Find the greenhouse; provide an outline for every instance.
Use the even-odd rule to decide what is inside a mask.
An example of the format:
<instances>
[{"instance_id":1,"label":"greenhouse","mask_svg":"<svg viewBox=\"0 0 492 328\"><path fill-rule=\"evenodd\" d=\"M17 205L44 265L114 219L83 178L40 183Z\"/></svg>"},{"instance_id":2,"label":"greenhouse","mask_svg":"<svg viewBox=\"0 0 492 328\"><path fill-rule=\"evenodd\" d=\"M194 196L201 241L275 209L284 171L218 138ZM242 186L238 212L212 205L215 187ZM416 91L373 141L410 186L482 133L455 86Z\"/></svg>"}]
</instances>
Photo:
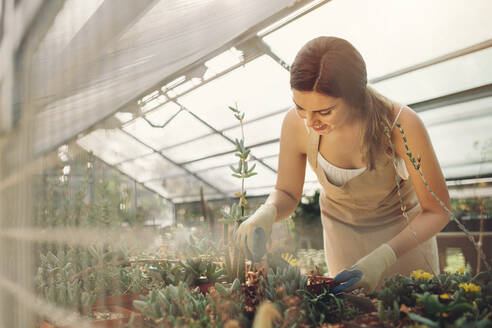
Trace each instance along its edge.
<instances>
[{"instance_id":1,"label":"greenhouse","mask_svg":"<svg viewBox=\"0 0 492 328\"><path fill-rule=\"evenodd\" d=\"M490 1L292 0L0 0L0 328L58 327L492 327L492 26Z\"/></svg>"}]
</instances>

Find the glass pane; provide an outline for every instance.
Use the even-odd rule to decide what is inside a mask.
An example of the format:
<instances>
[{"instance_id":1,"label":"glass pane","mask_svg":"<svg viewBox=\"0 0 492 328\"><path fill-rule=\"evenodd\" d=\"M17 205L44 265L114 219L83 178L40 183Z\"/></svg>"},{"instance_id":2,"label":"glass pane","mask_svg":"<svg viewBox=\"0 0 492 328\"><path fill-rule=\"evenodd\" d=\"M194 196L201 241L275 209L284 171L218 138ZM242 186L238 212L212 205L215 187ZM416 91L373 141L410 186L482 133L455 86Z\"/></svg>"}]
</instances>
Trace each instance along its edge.
<instances>
[{"instance_id":1,"label":"glass pane","mask_svg":"<svg viewBox=\"0 0 492 328\"><path fill-rule=\"evenodd\" d=\"M421 112L417 112L427 128L432 126L470 118L490 115L492 111L492 96L471 101L455 104Z\"/></svg>"},{"instance_id":2,"label":"glass pane","mask_svg":"<svg viewBox=\"0 0 492 328\"><path fill-rule=\"evenodd\" d=\"M305 178L305 183L310 182L317 181L317 178L314 172L309 165L309 164L306 163ZM273 157L266 159L263 160L266 164L277 170L278 170L278 156L274 157Z\"/></svg>"},{"instance_id":3,"label":"glass pane","mask_svg":"<svg viewBox=\"0 0 492 328\"><path fill-rule=\"evenodd\" d=\"M374 84L374 87L383 94L402 103L409 104L418 102L442 96L492 83L492 48L484 50L450 60L393 78L379 82Z\"/></svg>"},{"instance_id":4,"label":"glass pane","mask_svg":"<svg viewBox=\"0 0 492 328\"><path fill-rule=\"evenodd\" d=\"M200 187L201 185L206 193L211 193L213 189L209 187L199 180L192 176L181 176L177 177L173 177L166 179L160 181L161 185L167 192L170 198L189 196L200 196Z\"/></svg>"},{"instance_id":5,"label":"glass pane","mask_svg":"<svg viewBox=\"0 0 492 328\"><path fill-rule=\"evenodd\" d=\"M263 162L271 167L276 170L278 170L278 156L273 156L275 157L271 157L263 159L262 160Z\"/></svg>"},{"instance_id":6,"label":"glass pane","mask_svg":"<svg viewBox=\"0 0 492 328\"><path fill-rule=\"evenodd\" d=\"M144 182L153 179L159 178L163 178L166 176L181 174L185 174L185 171L169 162L159 155L154 153L150 155L139 158L133 161L123 163L117 166L122 172L126 173L132 177L139 182Z\"/></svg>"},{"instance_id":7,"label":"glass pane","mask_svg":"<svg viewBox=\"0 0 492 328\"><path fill-rule=\"evenodd\" d=\"M143 103L140 105L143 112L147 112L148 111L156 108L160 105L165 103L167 101L167 97L163 95L160 95L156 98L152 99L145 103Z\"/></svg>"},{"instance_id":8,"label":"glass pane","mask_svg":"<svg viewBox=\"0 0 492 328\"><path fill-rule=\"evenodd\" d=\"M470 177L471 178L480 177L486 174L492 173L492 163L489 159L489 162L485 162L476 164L471 164L459 165L455 167L443 167L443 173L447 179L454 178Z\"/></svg>"},{"instance_id":9,"label":"glass pane","mask_svg":"<svg viewBox=\"0 0 492 328\"><path fill-rule=\"evenodd\" d=\"M179 111L181 107L175 103L173 102L169 102L164 105L158 109L146 115L146 118L151 122L156 125L162 125L169 121L169 119ZM177 115L181 115L183 113L181 113Z\"/></svg>"},{"instance_id":10,"label":"glass pane","mask_svg":"<svg viewBox=\"0 0 492 328\"><path fill-rule=\"evenodd\" d=\"M178 102L203 119L208 120L213 127L219 130L239 124L228 107L237 104L239 109L245 113L245 121L276 111L288 108L292 106L288 72L268 56L263 56L209 83L178 99Z\"/></svg>"},{"instance_id":11,"label":"glass pane","mask_svg":"<svg viewBox=\"0 0 492 328\"><path fill-rule=\"evenodd\" d=\"M268 144L252 148L251 151L252 155L253 155L259 158L263 158L268 156L277 155L279 154L279 147L280 143L279 142L275 142L275 143Z\"/></svg>"},{"instance_id":12,"label":"glass pane","mask_svg":"<svg viewBox=\"0 0 492 328\"><path fill-rule=\"evenodd\" d=\"M203 138L178 146L167 149L163 151L163 154L178 163L186 162L223 152L234 150L235 146L223 137L217 134L213 134Z\"/></svg>"},{"instance_id":13,"label":"glass pane","mask_svg":"<svg viewBox=\"0 0 492 328\"><path fill-rule=\"evenodd\" d=\"M276 115L244 125L244 133L247 147L256 144L278 138L280 138L281 127L282 123L285 113L281 113ZM224 134L234 140L237 138L240 139L242 135L241 128L237 127L230 130L224 131Z\"/></svg>"},{"instance_id":14,"label":"glass pane","mask_svg":"<svg viewBox=\"0 0 492 328\"><path fill-rule=\"evenodd\" d=\"M489 129L492 125L492 109L489 115L467 119L462 119L443 124L435 125L428 128L428 130L438 158L446 178L453 178L461 176L473 176L478 174L478 163L482 163L481 175L492 173L492 167L489 165L492 160L490 152L492 141L492 134ZM483 153L488 149L489 154Z\"/></svg>"},{"instance_id":15,"label":"glass pane","mask_svg":"<svg viewBox=\"0 0 492 328\"><path fill-rule=\"evenodd\" d=\"M236 157L234 152L231 153L210 158L202 160L185 165L186 168L192 171L197 171L206 169L223 165L227 165L236 164L238 160L238 157Z\"/></svg>"},{"instance_id":16,"label":"glass pane","mask_svg":"<svg viewBox=\"0 0 492 328\"><path fill-rule=\"evenodd\" d=\"M212 181L220 189L232 193L241 191L241 179L232 176L232 170L228 167L223 167L221 168L211 169L207 171L196 173L201 177L208 181ZM249 195L249 188L257 188L274 186L276 179L276 174L259 163L255 169L256 175L246 179L245 182L245 188Z\"/></svg>"},{"instance_id":17,"label":"glass pane","mask_svg":"<svg viewBox=\"0 0 492 328\"><path fill-rule=\"evenodd\" d=\"M329 35L337 36L348 40L360 51L366 62L370 78L384 75L475 44L490 39L492 2L487 0L475 0L472 7L467 1L455 1L451 6L448 0L425 1L427 0L405 1L381 0L377 1L365 0L346 0L342 1L332 1L263 38L273 51L288 63L292 63L296 53L307 41L318 36ZM349 16L351 24L347 22Z\"/></svg>"},{"instance_id":18,"label":"glass pane","mask_svg":"<svg viewBox=\"0 0 492 328\"><path fill-rule=\"evenodd\" d=\"M152 181L144 183L145 186L152 190L156 192L160 195L166 198L169 198L168 192L163 186L160 180L158 181Z\"/></svg>"},{"instance_id":19,"label":"glass pane","mask_svg":"<svg viewBox=\"0 0 492 328\"><path fill-rule=\"evenodd\" d=\"M92 151L94 155L100 158L108 164L112 165L125 160L152 153L151 149L143 145L131 137L127 135L117 128L112 130L96 130L85 136L77 140L77 143L82 147L88 151Z\"/></svg>"},{"instance_id":20,"label":"glass pane","mask_svg":"<svg viewBox=\"0 0 492 328\"><path fill-rule=\"evenodd\" d=\"M173 145L212 132L209 128L197 120L188 113L186 112L181 112L163 128L153 127L147 123L144 119L139 118L122 128L154 148L159 150L171 145ZM174 110L164 114L160 111L152 116L153 123L160 124L166 123L166 119L176 112Z\"/></svg>"},{"instance_id":21,"label":"glass pane","mask_svg":"<svg viewBox=\"0 0 492 328\"><path fill-rule=\"evenodd\" d=\"M243 52L237 50L234 46L232 48L205 62L207 69L203 77L204 79L208 79L217 74L222 72L231 67L243 61Z\"/></svg>"},{"instance_id":22,"label":"glass pane","mask_svg":"<svg viewBox=\"0 0 492 328\"><path fill-rule=\"evenodd\" d=\"M164 197L171 199L173 202L177 202L186 201L183 199L191 200L191 198L194 200L198 200L200 196L200 186L203 186L204 194L208 195L213 194L218 194L215 190L205 185L201 182L195 178L191 176L183 176L171 178L164 180L153 181L145 183L144 185L153 190L157 192Z\"/></svg>"}]
</instances>

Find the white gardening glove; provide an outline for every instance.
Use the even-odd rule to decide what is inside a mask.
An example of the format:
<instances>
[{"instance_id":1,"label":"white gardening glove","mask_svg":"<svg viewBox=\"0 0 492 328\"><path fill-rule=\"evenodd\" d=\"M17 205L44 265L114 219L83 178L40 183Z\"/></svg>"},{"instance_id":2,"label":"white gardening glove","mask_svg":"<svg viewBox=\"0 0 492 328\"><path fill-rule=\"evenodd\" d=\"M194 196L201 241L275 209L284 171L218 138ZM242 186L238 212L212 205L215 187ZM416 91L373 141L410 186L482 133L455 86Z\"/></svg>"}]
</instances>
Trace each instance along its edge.
<instances>
[{"instance_id":1,"label":"white gardening glove","mask_svg":"<svg viewBox=\"0 0 492 328\"><path fill-rule=\"evenodd\" d=\"M264 255L266 251L266 245L270 240L271 232L277 213L276 207L272 204L264 204L252 215L239 226L234 236L234 243L240 248L241 248L248 258L253 261L259 261Z\"/></svg>"},{"instance_id":2,"label":"white gardening glove","mask_svg":"<svg viewBox=\"0 0 492 328\"><path fill-rule=\"evenodd\" d=\"M353 266L340 272L334 277L334 281L341 284L335 287L332 291L335 294L341 291L350 291L359 288L363 288L367 293L371 293L374 291L378 284L384 271L395 263L397 258L392 248L388 244L384 243L376 249L356 262Z\"/></svg>"}]
</instances>

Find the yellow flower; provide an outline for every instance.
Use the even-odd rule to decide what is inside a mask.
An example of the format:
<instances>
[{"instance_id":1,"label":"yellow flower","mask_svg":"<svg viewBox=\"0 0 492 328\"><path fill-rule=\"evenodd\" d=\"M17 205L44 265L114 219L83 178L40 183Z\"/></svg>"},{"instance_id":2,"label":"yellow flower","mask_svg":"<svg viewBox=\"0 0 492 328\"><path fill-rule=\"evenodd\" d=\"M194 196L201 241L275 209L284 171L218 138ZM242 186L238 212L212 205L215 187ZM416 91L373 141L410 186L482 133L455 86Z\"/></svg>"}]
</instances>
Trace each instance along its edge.
<instances>
[{"instance_id":1,"label":"yellow flower","mask_svg":"<svg viewBox=\"0 0 492 328\"><path fill-rule=\"evenodd\" d=\"M448 317L449 315L449 314L444 312L443 314L442 312L442 317Z\"/></svg>"},{"instance_id":2,"label":"yellow flower","mask_svg":"<svg viewBox=\"0 0 492 328\"><path fill-rule=\"evenodd\" d=\"M466 273L465 272L465 268L459 268L457 271L457 273L462 274Z\"/></svg>"},{"instance_id":3,"label":"yellow flower","mask_svg":"<svg viewBox=\"0 0 492 328\"><path fill-rule=\"evenodd\" d=\"M296 258L294 258L292 254L284 253L281 254L282 259L284 259L290 265L294 267L299 266L299 264Z\"/></svg>"},{"instance_id":4,"label":"yellow flower","mask_svg":"<svg viewBox=\"0 0 492 328\"><path fill-rule=\"evenodd\" d=\"M476 301L473 301L472 303L474 307L474 308L478 309L478 305L477 305Z\"/></svg>"},{"instance_id":5,"label":"yellow flower","mask_svg":"<svg viewBox=\"0 0 492 328\"><path fill-rule=\"evenodd\" d=\"M419 270L412 271L411 276L417 279L431 279L435 276L433 274L429 273L419 269Z\"/></svg>"},{"instance_id":6,"label":"yellow flower","mask_svg":"<svg viewBox=\"0 0 492 328\"><path fill-rule=\"evenodd\" d=\"M481 291L481 287L472 283L460 283L458 286L467 292L479 292Z\"/></svg>"},{"instance_id":7,"label":"yellow flower","mask_svg":"<svg viewBox=\"0 0 492 328\"><path fill-rule=\"evenodd\" d=\"M442 294L441 293L440 298L446 300L451 299L451 296L448 294Z\"/></svg>"}]
</instances>

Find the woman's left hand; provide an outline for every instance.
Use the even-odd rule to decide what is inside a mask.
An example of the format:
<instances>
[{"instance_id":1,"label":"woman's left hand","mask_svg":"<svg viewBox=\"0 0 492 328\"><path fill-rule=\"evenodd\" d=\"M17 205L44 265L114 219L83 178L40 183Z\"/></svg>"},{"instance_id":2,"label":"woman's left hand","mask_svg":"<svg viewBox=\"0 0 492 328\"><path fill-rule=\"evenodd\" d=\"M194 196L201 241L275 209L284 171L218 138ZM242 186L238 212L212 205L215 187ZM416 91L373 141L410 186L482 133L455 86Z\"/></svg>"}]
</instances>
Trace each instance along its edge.
<instances>
[{"instance_id":1,"label":"woman's left hand","mask_svg":"<svg viewBox=\"0 0 492 328\"><path fill-rule=\"evenodd\" d=\"M378 284L384 271L396 262L396 256L391 246L385 243L358 261L351 267L340 272L334 277L334 281L340 284L331 291L336 294L342 291L350 291L359 288L363 288L367 293L371 293L374 291Z\"/></svg>"}]
</instances>

